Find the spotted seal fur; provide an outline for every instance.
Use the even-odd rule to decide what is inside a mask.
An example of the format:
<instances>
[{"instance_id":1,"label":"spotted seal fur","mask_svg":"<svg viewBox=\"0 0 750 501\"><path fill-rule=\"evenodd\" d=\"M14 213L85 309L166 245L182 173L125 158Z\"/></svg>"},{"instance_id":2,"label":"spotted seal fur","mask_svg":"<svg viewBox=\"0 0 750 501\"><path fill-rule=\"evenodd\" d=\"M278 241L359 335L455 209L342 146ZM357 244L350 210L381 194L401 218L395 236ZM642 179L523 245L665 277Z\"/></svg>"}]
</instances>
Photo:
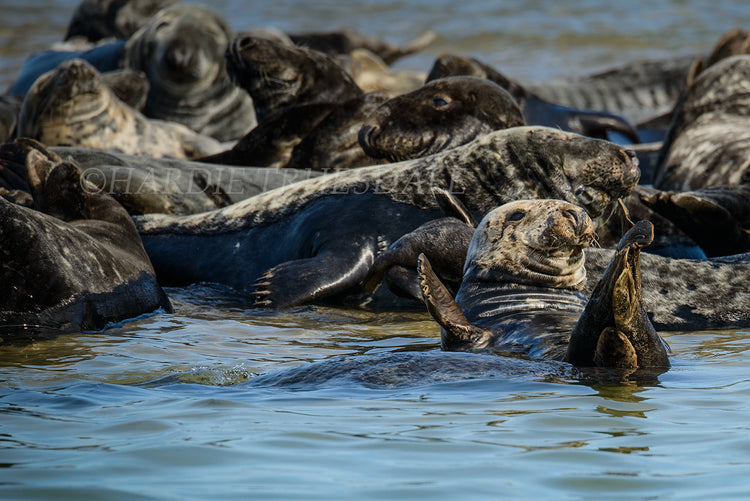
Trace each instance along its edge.
<instances>
[{"instance_id":1,"label":"spotted seal fur","mask_svg":"<svg viewBox=\"0 0 750 501\"><path fill-rule=\"evenodd\" d=\"M633 190L639 174L634 158L618 145L543 127L518 127L492 133L461 147L431 157L383 166L366 167L324 176L268 192L220 210L192 216L145 215L135 220L161 281L177 285L200 281L215 281L252 295L263 306L290 306L329 298L338 300L359 290L375 255L400 236L436 216L437 212L430 188L435 186L470 194L466 201L469 211L484 213L507 201L522 198L563 198L582 204L593 217L599 214L614 200Z\"/></svg>"},{"instance_id":2,"label":"spotted seal fur","mask_svg":"<svg viewBox=\"0 0 750 501\"><path fill-rule=\"evenodd\" d=\"M640 367L669 367L667 346L653 328L641 306L639 248L648 244L653 236L653 227L646 221L639 222L622 238L615 258L589 300L579 292L586 280L583 249L594 240L594 224L582 208L557 200L522 200L506 204L490 212L479 224L469 247L464 268L464 279L454 302L431 269L428 259L422 254L419 263L422 293L429 311L442 327L441 346L446 350L466 350L492 347L504 350L525 352L533 359L550 359L570 362L578 366L594 366L633 369Z\"/></svg>"},{"instance_id":3,"label":"spotted seal fur","mask_svg":"<svg viewBox=\"0 0 750 501\"><path fill-rule=\"evenodd\" d=\"M159 157L194 158L219 151L222 146L214 139L194 132L183 125L148 119L116 97L93 66L83 60L73 59L63 63L57 68L39 78L24 99L18 119L17 136L35 138L49 146L76 146L117 150L126 153Z\"/></svg>"},{"instance_id":4,"label":"spotted seal fur","mask_svg":"<svg viewBox=\"0 0 750 501\"><path fill-rule=\"evenodd\" d=\"M230 80L226 71L225 48L234 35L225 19L210 9L195 5L177 4L162 9L141 28L129 38L123 50L121 66L145 72L151 86L144 112L147 117L178 122L198 132L223 141L238 139L255 126L256 122L251 98Z\"/></svg>"},{"instance_id":5,"label":"spotted seal fur","mask_svg":"<svg viewBox=\"0 0 750 501\"><path fill-rule=\"evenodd\" d=\"M27 174L32 187L33 208L23 207L0 197L0 283L0 325L4 325L1 342L29 342L35 336L69 331L100 330L109 324L161 309L171 312L171 306L164 292L156 281L152 268L130 216L116 201L107 195L90 193L81 181L81 172L74 163L65 162L39 144L26 142L15 145L24 150Z\"/></svg>"}]
</instances>

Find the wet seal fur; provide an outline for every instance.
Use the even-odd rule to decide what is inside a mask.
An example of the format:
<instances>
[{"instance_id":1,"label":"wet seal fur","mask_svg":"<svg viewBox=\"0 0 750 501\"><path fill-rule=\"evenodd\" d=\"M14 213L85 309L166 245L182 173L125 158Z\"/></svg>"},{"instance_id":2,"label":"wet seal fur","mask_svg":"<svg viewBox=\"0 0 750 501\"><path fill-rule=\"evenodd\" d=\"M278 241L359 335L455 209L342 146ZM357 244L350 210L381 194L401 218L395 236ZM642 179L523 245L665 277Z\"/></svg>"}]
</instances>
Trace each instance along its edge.
<instances>
[{"instance_id":1,"label":"wet seal fur","mask_svg":"<svg viewBox=\"0 0 750 501\"><path fill-rule=\"evenodd\" d=\"M200 281L214 281L254 295L259 306L290 306L358 292L375 256L397 238L439 214L430 189L436 187L469 194L466 203L470 212L483 214L506 201L524 198L564 198L582 205L595 218L613 201L634 189L639 173L635 159L618 145L543 127L518 127L488 134L466 145L426 158L383 166L367 167L320 177L261 194L221 210L185 217L150 215L135 218L145 245L161 281L177 285Z\"/></svg>"},{"instance_id":2,"label":"wet seal fur","mask_svg":"<svg viewBox=\"0 0 750 501\"><path fill-rule=\"evenodd\" d=\"M639 143L640 139L633 126L625 119L610 112L571 108L548 101L538 96L519 83L509 79L490 66L476 59L452 55L443 55L436 60L427 77L427 82L451 76L465 75L485 78L492 81L509 92L516 101L522 112L526 123L530 125L550 126L596 138L609 139L610 132L617 132L623 135L632 143Z\"/></svg>"},{"instance_id":3,"label":"wet seal fur","mask_svg":"<svg viewBox=\"0 0 750 501\"><path fill-rule=\"evenodd\" d=\"M490 212L479 224L470 245L464 269L464 279L454 302L433 272L426 257L420 255L419 268L423 298L431 314L442 327L441 346L446 350L471 350L491 347L512 352L519 351L526 353L533 359L549 359L570 362L577 366L618 368L635 370L640 367L669 367L667 344L657 335L641 306L639 249L653 239L653 226L642 220L623 237L616 256L588 302L580 292L586 280L583 249L593 242L594 224L582 208L557 200L526 200L508 203Z\"/></svg>"},{"instance_id":4,"label":"wet seal fur","mask_svg":"<svg viewBox=\"0 0 750 501\"><path fill-rule=\"evenodd\" d=\"M73 59L63 63L56 69L41 76L34 84L24 100L19 114L17 132L18 137L29 137L40 141L49 146L76 146L117 150L127 153L157 157L194 158L218 151L221 147L217 141L207 136L203 136L179 124L147 119L139 112L121 101L105 83L100 74L93 66L83 60Z\"/></svg>"},{"instance_id":5,"label":"wet seal fur","mask_svg":"<svg viewBox=\"0 0 750 501\"><path fill-rule=\"evenodd\" d=\"M123 50L121 66L142 71L146 74L151 86L144 112L148 117L181 123L195 131L223 141L238 139L256 125L252 100L246 93L232 83L226 71L225 50L233 35L228 23L216 13L206 8L195 5L176 4L161 10L154 16L128 40Z\"/></svg>"},{"instance_id":6,"label":"wet seal fur","mask_svg":"<svg viewBox=\"0 0 750 501\"><path fill-rule=\"evenodd\" d=\"M433 80L416 90L390 99L368 116L359 132L359 144L370 157L387 159L395 162L429 155L467 143L477 137L495 130L526 125L518 104L506 90L488 79L466 76L457 76Z\"/></svg>"},{"instance_id":7,"label":"wet seal fur","mask_svg":"<svg viewBox=\"0 0 750 501\"><path fill-rule=\"evenodd\" d=\"M63 161L38 143L23 141L14 145L20 158L26 157L26 168L33 195L33 209L20 206L0 197L0 301L0 321L2 342L29 342L35 337L74 331L103 329L109 324L161 309L171 312L171 305L155 278L153 270L130 216L115 200L108 196L89 192L81 182L81 172L75 164Z\"/></svg>"}]
</instances>

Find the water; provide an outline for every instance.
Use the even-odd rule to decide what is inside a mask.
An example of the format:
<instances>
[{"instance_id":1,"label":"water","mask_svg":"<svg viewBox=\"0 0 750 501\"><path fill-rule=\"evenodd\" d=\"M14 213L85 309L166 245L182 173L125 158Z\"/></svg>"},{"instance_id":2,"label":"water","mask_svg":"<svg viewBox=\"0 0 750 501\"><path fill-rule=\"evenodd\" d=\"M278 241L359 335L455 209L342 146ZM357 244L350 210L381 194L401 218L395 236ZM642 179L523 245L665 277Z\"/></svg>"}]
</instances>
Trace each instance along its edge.
<instances>
[{"instance_id":1,"label":"water","mask_svg":"<svg viewBox=\"0 0 750 501\"><path fill-rule=\"evenodd\" d=\"M443 381L408 376L395 386L379 386L345 379L291 387L254 385L254 377L326 359L408 353L437 354L439 329L424 313L381 314L313 307L259 312L225 291L197 286L168 290L177 313L151 315L99 333L80 333L23 347L0 347L0 497L4 499L170 500L195 499L745 499L750 493L750 330L664 334L673 349L673 367L651 384L593 384L542 373L484 372ZM399 68L427 71L434 56L449 50L473 54L518 78L539 80L593 71L637 59L705 51L731 26L750 26L750 7L742 1L630 3L507 1L493 5L477 1L353 2L244 2L229 0L212 4L229 16L235 29L273 24L291 32L348 26L394 41L404 41L429 28L440 34L434 46L397 64ZM4 21L0 33L0 85L11 83L27 54L61 38L76 1L0 1Z\"/></svg>"}]
</instances>

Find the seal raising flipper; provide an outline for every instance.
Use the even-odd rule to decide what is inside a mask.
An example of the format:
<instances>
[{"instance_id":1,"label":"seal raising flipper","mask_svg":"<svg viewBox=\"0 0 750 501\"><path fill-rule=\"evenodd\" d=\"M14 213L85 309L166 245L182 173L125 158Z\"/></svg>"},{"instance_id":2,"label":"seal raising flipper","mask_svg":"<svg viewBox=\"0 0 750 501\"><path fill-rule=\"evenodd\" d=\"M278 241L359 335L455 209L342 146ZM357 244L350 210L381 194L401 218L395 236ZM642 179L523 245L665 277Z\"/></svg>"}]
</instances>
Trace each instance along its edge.
<instances>
[{"instance_id":1,"label":"seal raising flipper","mask_svg":"<svg viewBox=\"0 0 750 501\"><path fill-rule=\"evenodd\" d=\"M473 325L469 322L449 292L434 272L425 254L420 254L418 258L418 270L420 281L420 287L424 301L430 314L441 326L444 330L441 340L444 349L448 349L449 345L454 351L462 346L475 347L485 344L493 336L491 332Z\"/></svg>"},{"instance_id":2,"label":"seal raising flipper","mask_svg":"<svg viewBox=\"0 0 750 501\"><path fill-rule=\"evenodd\" d=\"M653 241L653 224L641 219L621 239L614 257L595 288L571 335L566 360L578 366L639 367L669 367L668 347L656 332L642 306L640 262L640 249Z\"/></svg>"}]
</instances>

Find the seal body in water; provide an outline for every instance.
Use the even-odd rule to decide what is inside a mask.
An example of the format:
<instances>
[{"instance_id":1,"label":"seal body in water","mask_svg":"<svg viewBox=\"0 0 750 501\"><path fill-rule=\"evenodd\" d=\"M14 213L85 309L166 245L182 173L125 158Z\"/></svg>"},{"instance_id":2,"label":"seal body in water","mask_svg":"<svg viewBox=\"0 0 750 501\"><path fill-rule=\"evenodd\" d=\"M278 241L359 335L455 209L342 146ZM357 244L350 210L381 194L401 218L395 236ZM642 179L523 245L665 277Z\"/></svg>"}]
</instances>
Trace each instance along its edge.
<instances>
[{"instance_id":1,"label":"seal body in water","mask_svg":"<svg viewBox=\"0 0 750 501\"><path fill-rule=\"evenodd\" d=\"M59 157L44 150L40 144L27 142L3 146L23 149L19 154L26 157L26 165L33 195L33 208L23 207L0 197L0 297L0 322L3 342L22 342L32 340L35 335L55 334L66 331L99 330L112 323L155 311L160 308L171 312L171 305L155 278L153 270L130 216L115 200L106 195L88 192L86 184L81 182L81 173L75 164L61 161Z\"/></svg>"},{"instance_id":2,"label":"seal body in water","mask_svg":"<svg viewBox=\"0 0 750 501\"><path fill-rule=\"evenodd\" d=\"M580 292L586 280L583 249L594 240L594 224L582 208L559 200L523 200L506 204L490 212L479 224L470 245L464 268L464 279L454 302L433 272L426 257L421 256L419 265L422 293L429 311L442 327L441 345L445 350L465 350L491 347L508 351L522 351L532 358L568 361L578 366L616 367L628 369L669 366L667 346L654 330L641 306L639 248L649 243L653 236L653 226L642 220L623 237L616 256L589 300Z\"/></svg>"},{"instance_id":3,"label":"seal body in water","mask_svg":"<svg viewBox=\"0 0 750 501\"><path fill-rule=\"evenodd\" d=\"M147 117L178 122L196 131L223 141L229 141L244 136L256 123L251 97L230 81L226 71L225 50L232 37L232 31L224 19L209 9L195 5L176 4L161 10L154 16L128 40L123 50L121 66L144 71L151 86L144 112Z\"/></svg>"},{"instance_id":4,"label":"seal body in water","mask_svg":"<svg viewBox=\"0 0 750 501\"><path fill-rule=\"evenodd\" d=\"M450 76L467 75L489 79L508 91L518 104L527 124L555 127L596 138L610 139L610 132L617 132L625 136L630 143L641 142L632 125L623 118L610 112L571 108L550 102L538 96L520 84L509 79L490 66L475 59L452 55L443 55L436 60L427 77L427 82Z\"/></svg>"},{"instance_id":5,"label":"seal body in water","mask_svg":"<svg viewBox=\"0 0 750 501\"><path fill-rule=\"evenodd\" d=\"M614 200L633 190L639 174L634 158L616 144L542 127L519 127L489 134L467 145L427 158L395 164L362 168L320 177L261 194L220 210L192 216L145 215L135 218L145 246L163 283L175 285L201 281L214 281L254 295L260 306L289 306L330 298L335 301L358 293L375 256L401 235L438 215L430 187L469 193L466 203L471 212L483 214L502 203L519 198L563 198L581 204L595 218Z\"/></svg>"},{"instance_id":6,"label":"seal body in water","mask_svg":"<svg viewBox=\"0 0 750 501\"><path fill-rule=\"evenodd\" d=\"M139 112L121 101L106 84L97 70L84 60L74 59L63 63L57 68L37 79L22 103L18 121L17 136L35 138L49 146L73 146L117 150L124 153L159 157L194 158L221 150L221 145L215 139L201 135L180 124L148 119Z\"/></svg>"},{"instance_id":7,"label":"seal body in water","mask_svg":"<svg viewBox=\"0 0 750 501\"><path fill-rule=\"evenodd\" d=\"M471 76L458 76L434 80L409 93L389 99L368 116L359 132L359 144L368 155L375 158L386 158L393 162L425 156L461 145L491 131L525 125L524 118L517 103L507 91L490 80Z\"/></svg>"}]
</instances>

